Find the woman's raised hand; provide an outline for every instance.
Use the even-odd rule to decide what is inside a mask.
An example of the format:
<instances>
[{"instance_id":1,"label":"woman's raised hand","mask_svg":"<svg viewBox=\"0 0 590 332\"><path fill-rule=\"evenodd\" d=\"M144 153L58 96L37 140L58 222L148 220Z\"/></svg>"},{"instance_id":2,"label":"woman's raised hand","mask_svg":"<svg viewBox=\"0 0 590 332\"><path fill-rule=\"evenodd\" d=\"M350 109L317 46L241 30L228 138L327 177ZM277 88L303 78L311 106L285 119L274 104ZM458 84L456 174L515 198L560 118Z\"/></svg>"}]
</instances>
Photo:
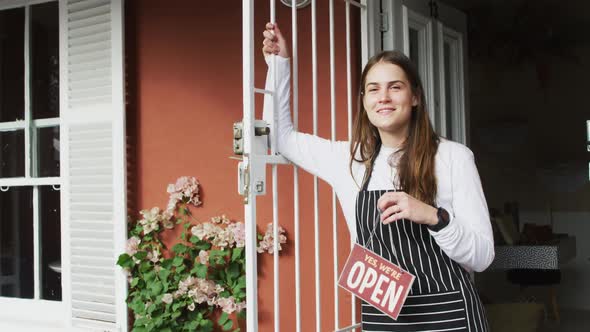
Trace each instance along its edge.
<instances>
[{"instance_id":1,"label":"woman's raised hand","mask_svg":"<svg viewBox=\"0 0 590 332\"><path fill-rule=\"evenodd\" d=\"M262 51L265 57L274 54L278 55L284 58L288 58L289 54L286 41L281 33L277 24L275 23L267 23L266 28L263 33L264 37L263 46Z\"/></svg>"}]
</instances>

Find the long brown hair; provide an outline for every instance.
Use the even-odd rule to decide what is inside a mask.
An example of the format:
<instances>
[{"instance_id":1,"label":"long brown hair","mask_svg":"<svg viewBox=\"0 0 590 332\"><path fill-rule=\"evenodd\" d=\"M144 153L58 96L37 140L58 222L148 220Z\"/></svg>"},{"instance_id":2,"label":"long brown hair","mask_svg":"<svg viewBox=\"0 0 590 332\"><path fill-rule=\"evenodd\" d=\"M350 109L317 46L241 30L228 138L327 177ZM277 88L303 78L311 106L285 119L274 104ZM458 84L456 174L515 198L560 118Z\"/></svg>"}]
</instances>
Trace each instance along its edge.
<instances>
[{"instance_id":1,"label":"long brown hair","mask_svg":"<svg viewBox=\"0 0 590 332\"><path fill-rule=\"evenodd\" d=\"M367 74L374 65L381 62L397 65L403 70L410 84L412 93L417 98L418 103L412 110L408 136L396 153L400 153L399 163L397 163L397 176L399 188L419 200L431 205L435 204L437 192L437 182L435 174L435 157L438 147L439 137L434 130L428 116L425 95L422 83L416 68L408 57L397 51L384 51L374 56L369 60L362 73L358 99L358 107L359 111L355 118L350 148L351 152L350 170L352 175L352 166L354 161L364 163L367 170L372 169L374 160L382 144L378 129L369 120L367 113L363 105L363 98ZM366 176L362 183L368 180Z\"/></svg>"}]
</instances>

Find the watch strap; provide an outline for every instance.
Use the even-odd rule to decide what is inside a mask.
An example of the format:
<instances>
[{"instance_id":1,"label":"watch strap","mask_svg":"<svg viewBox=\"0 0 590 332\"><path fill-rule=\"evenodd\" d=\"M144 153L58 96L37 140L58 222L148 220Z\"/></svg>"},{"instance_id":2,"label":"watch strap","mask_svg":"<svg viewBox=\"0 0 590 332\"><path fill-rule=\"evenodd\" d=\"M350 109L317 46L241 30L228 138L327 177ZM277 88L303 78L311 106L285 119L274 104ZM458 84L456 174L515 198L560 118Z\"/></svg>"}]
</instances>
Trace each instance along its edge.
<instances>
[{"instance_id":1,"label":"watch strap","mask_svg":"<svg viewBox=\"0 0 590 332\"><path fill-rule=\"evenodd\" d=\"M449 223L450 222L450 218L449 214L444 208L440 207L438 207L437 211L438 223L435 225L428 225L427 227L431 230L435 232L437 232L441 230L446 227Z\"/></svg>"}]
</instances>

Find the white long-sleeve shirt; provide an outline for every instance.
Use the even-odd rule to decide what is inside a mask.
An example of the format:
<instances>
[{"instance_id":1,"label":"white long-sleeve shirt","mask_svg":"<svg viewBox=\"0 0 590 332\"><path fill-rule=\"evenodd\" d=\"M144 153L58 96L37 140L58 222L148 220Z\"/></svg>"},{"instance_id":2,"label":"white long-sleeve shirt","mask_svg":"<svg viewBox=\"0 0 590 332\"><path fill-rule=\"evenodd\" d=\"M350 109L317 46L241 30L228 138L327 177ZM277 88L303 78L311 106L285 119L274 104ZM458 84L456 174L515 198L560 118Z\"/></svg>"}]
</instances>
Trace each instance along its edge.
<instances>
[{"instance_id":1,"label":"white long-sleeve shirt","mask_svg":"<svg viewBox=\"0 0 590 332\"><path fill-rule=\"evenodd\" d=\"M436 201L437 206L446 209L451 217L450 223L439 232L429 231L442 250L452 259L467 269L479 272L485 270L494 259L494 247L493 236L488 209L472 151L464 145L441 138L435 160L435 171L438 187ZM317 136L294 131L290 111L290 60L276 55L276 68L278 108L278 121L277 140L279 153L296 165L324 180L333 187L340 203L352 240L356 239L356 216L355 211L356 197L365 174L365 165L354 161L350 174L350 141L330 141ZM389 165L388 158L396 150L382 146L374 163L374 167L367 190L393 190L396 170ZM264 102L264 119L268 121L272 118L272 97L267 95ZM266 90L273 90L273 66L269 65L266 83Z\"/></svg>"}]
</instances>

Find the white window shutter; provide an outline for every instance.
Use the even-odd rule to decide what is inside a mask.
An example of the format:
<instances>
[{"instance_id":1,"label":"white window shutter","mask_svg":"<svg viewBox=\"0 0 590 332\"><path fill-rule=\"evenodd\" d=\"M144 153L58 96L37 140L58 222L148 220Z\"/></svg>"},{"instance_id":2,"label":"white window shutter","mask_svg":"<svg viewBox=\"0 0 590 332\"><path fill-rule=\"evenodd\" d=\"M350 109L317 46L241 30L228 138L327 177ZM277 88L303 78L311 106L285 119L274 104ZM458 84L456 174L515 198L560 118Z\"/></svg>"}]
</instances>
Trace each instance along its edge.
<instances>
[{"instance_id":1,"label":"white window shutter","mask_svg":"<svg viewBox=\"0 0 590 332\"><path fill-rule=\"evenodd\" d=\"M116 266L116 258L124 249L127 234L126 199L125 130L123 72L123 0L60 0L60 86L62 175L63 179L62 194L63 288L69 323L71 327L87 331L127 331L126 277L120 268Z\"/></svg>"}]
</instances>

